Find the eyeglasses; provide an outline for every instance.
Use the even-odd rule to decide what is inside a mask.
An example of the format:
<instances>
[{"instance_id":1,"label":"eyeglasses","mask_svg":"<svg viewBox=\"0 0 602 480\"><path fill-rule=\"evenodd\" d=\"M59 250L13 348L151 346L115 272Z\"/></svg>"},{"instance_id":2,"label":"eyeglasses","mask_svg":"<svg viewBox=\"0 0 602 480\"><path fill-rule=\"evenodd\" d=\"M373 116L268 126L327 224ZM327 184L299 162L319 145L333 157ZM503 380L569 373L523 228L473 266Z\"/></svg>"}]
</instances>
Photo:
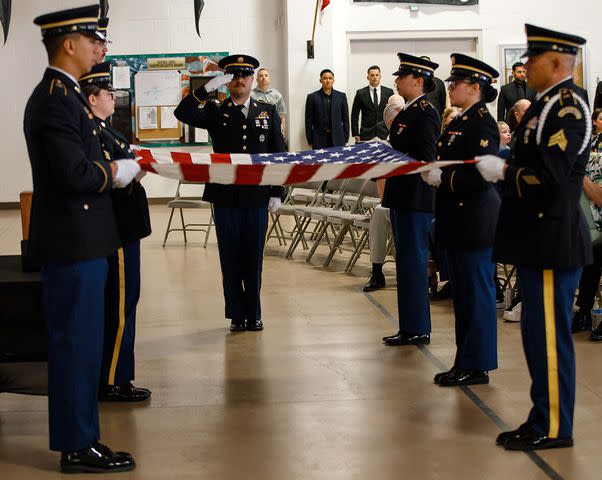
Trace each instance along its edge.
<instances>
[{"instance_id":1,"label":"eyeglasses","mask_svg":"<svg viewBox=\"0 0 602 480\"><path fill-rule=\"evenodd\" d=\"M449 89L453 89L457 88L458 85L463 84L469 84L473 83L467 80L451 80L447 82L448 88Z\"/></svg>"}]
</instances>

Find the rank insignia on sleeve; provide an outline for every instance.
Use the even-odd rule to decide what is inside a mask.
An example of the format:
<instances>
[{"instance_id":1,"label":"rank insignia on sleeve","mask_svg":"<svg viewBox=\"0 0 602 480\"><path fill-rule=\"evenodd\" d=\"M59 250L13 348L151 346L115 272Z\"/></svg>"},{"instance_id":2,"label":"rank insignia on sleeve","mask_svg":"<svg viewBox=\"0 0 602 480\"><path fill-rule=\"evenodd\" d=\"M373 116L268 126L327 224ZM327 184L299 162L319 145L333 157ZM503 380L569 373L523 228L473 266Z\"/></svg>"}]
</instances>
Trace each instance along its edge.
<instances>
[{"instance_id":1,"label":"rank insignia on sleeve","mask_svg":"<svg viewBox=\"0 0 602 480\"><path fill-rule=\"evenodd\" d=\"M487 148L489 144L489 140L485 139L482 139L480 142L480 146L483 148Z\"/></svg>"},{"instance_id":2,"label":"rank insignia on sleeve","mask_svg":"<svg viewBox=\"0 0 602 480\"><path fill-rule=\"evenodd\" d=\"M567 115L572 115L578 120L582 119L583 117L582 113L581 112L577 107L572 106L568 106L563 108L558 112L558 117L563 118Z\"/></svg>"},{"instance_id":3,"label":"rank insignia on sleeve","mask_svg":"<svg viewBox=\"0 0 602 480\"><path fill-rule=\"evenodd\" d=\"M567 145L568 145L568 141L566 137L563 128L549 138L548 147L558 146L563 152L566 151Z\"/></svg>"}]
</instances>

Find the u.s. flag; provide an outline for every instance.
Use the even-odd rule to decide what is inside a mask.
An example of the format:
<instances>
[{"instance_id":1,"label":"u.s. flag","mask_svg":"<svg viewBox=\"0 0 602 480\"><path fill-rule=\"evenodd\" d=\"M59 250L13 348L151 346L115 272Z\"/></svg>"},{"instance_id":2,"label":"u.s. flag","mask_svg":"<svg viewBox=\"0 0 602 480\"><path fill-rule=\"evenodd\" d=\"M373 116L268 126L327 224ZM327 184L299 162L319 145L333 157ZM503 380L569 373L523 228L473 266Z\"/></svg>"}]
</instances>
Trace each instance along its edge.
<instances>
[{"instance_id":1,"label":"u.s. flag","mask_svg":"<svg viewBox=\"0 0 602 480\"><path fill-rule=\"evenodd\" d=\"M244 185L287 185L310 181L322 181L357 178L364 179L383 178L425 171L459 162L451 161L427 163L415 160L393 149L384 142L375 141L355 145L294 152L251 154L230 154L171 152L147 149L137 149L141 169L169 178L190 182Z\"/></svg>"}]
</instances>

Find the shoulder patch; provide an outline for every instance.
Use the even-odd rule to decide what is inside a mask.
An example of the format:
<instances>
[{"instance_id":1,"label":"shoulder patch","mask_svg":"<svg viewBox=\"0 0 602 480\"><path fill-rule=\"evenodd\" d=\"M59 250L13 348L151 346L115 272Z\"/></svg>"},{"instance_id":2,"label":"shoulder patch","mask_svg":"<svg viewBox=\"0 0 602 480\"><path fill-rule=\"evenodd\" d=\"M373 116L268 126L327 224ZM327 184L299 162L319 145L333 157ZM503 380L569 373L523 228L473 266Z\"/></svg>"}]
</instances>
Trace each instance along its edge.
<instances>
[{"instance_id":1,"label":"shoulder patch","mask_svg":"<svg viewBox=\"0 0 602 480\"><path fill-rule=\"evenodd\" d=\"M559 90L559 102L560 106L564 106L566 105L570 106L572 105L576 105L576 100L574 97L574 93L571 89L565 88L563 88Z\"/></svg>"},{"instance_id":2,"label":"shoulder patch","mask_svg":"<svg viewBox=\"0 0 602 480\"><path fill-rule=\"evenodd\" d=\"M559 110L558 115L559 118L563 118L568 115L572 115L578 120L582 119L583 115L581 111L575 106L566 106Z\"/></svg>"}]
</instances>

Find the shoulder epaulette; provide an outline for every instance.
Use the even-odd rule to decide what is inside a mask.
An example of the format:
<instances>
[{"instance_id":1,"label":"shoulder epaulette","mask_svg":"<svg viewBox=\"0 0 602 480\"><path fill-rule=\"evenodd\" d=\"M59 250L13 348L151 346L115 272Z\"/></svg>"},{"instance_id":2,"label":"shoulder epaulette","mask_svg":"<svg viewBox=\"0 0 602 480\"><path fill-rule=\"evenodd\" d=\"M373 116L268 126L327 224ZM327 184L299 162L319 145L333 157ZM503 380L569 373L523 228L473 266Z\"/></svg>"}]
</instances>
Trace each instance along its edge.
<instances>
[{"instance_id":1,"label":"shoulder epaulette","mask_svg":"<svg viewBox=\"0 0 602 480\"><path fill-rule=\"evenodd\" d=\"M57 78L52 78L50 83L49 94L52 95L60 95L67 96L68 94L67 86L65 85L61 79Z\"/></svg>"},{"instance_id":2,"label":"shoulder epaulette","mask_svg":"<svg viewBox=\"0 0 602 480\"><path fill-rule=\"evenodd\" d=\"M419 104L423 111L425 111L428 109L433 108L432 106L427 100L423 99L421 100L420 100Z\"/></svg>"},{"instance_id":3,"label":"shoulder epaulette","mask_svg":"<svg viewBox=\"0 0 602 480\"><path fill-rule=\"evenodd\" d=\"M479 108L478 111L479 116L482 118L487 114L489 114L489 111L487 107L485 106L483 106Z\"/></svg>"}]
</instances>

